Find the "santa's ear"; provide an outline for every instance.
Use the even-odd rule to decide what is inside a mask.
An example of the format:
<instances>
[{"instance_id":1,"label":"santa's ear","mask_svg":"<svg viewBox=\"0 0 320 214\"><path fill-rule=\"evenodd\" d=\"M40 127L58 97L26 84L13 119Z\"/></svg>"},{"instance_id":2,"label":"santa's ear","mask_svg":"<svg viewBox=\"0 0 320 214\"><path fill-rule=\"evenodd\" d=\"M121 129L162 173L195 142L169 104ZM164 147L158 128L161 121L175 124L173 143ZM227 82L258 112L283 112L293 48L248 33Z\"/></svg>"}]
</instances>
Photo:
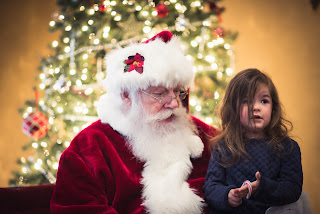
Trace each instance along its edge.
<instances>
[{"instance_id":1,"label":"santa's ear","mask_svg":"<svg viewBox=\"0 0 320 214\"><path fill-rule=\"evenodd\" d=\"M120 95L122 100L127 106L131 106L132 101L131 100L129 93L126 91L122 91Z\"/></svg>"}]
</instances>

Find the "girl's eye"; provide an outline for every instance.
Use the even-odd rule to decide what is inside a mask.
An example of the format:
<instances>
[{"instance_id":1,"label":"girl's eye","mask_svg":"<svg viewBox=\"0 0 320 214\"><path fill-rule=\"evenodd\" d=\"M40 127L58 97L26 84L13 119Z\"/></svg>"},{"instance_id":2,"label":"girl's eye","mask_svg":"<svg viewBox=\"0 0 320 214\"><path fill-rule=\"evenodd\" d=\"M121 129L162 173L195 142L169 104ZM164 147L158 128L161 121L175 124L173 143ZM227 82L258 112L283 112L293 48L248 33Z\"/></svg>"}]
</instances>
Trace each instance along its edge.
<instances>
[{"instance_id":1,"label":"girl's eye","mask_svg":"<svg viewBox=\"0 0 320 214\"><path fill-rule=\"evenodd\" d=\"M248 102L248 100L246 99L242 101L243 104L247 104Z\"/></svg>"},{"instance_id":2,"label":"girl's eye","mask_svg":"<svg viewBox=\"0 0 320 214\"><path fill-rule=\"evenodd\" d=\"M260 102L264 104L269 103L269 101L270 100L265 99Z\"/></svg>"}]
</instances>

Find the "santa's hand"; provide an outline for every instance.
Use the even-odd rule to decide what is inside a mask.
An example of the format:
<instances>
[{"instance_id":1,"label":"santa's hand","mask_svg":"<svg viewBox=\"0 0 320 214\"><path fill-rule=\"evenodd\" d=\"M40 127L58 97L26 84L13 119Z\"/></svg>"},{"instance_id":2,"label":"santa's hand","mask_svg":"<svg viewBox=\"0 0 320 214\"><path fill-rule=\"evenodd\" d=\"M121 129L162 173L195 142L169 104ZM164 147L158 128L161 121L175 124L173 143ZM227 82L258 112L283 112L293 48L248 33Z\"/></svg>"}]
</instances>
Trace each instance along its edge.
<instances>
[{"instance_id":1,"label":"santa's hand","mask_svg":"<svg viewBox=\"0 0 320 214\"><path fill-rule=\"evenodd\" d=\"M242 191L238 190L242 188L238 188L236 189L231 189L228 194L228 202L231 207L237 207L241 205L242 203L242 199L241 195L243 194L239 193L243 191L241 190Z\"/></svg>"}]
</instances>

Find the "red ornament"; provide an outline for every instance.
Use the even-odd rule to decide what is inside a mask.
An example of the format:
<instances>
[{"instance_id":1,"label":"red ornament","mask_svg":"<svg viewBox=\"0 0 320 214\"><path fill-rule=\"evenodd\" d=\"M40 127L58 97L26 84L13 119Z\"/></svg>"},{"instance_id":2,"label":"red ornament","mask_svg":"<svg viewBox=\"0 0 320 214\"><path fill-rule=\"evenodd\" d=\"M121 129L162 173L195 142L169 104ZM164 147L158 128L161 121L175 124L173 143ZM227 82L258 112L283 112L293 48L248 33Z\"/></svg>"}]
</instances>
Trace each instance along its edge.
<instances>
[{"instance_id":1,"label":"red ornament","mask_svg":"<svg viewBox=\"0 0 320 214\"><path fill-rule=\"evenodd\" d=\"M209 9L213 11L213 10L217 10L218 7L216 3L214 2L210 2L208 3Z\"/></svg>"},{"instance_id":2,"label":"red ornament","mask_svg":"<svg viewBox=\"0 0 320 214\"><path fill-rule=\"evenodd\" d=\"M42 113L38 111L37 111L29 114L28 117L23 120L22 127L24 134L33 139L36 140L40 139L46 135L50 127L50 125L46 116Z\"/></svg>"},{"instance_id":3,"label":"red ornament","mask_svg":"<svg viewBox=\"0 0 320 214\"><path fill-rule=\"evenodd\" d=\"M107 8L107 6L103 4L99 6L99 12L104 12Z\"/></svg>"},{"instance_id":4,"label":"red ornament","mask_svg":"<svg viewBox=\"0 0 320 214\"><path fill-rule=\"evenodd\" d=\"M157 16L160 18L163 18L168 16L169 12L169 10L167 6L163 4L159 4L156 6L156 10L158 14Z\"/></svg>"},{"instance_id":5,"label":"red ornament","mask_svg":"<svg viewBox=\"0 0 320 214\"><path fill-rule=\"evenodd\" d=\"M221 27L216 27L213 31L212 33L213 37L218 38L223 38L227 35L226 34L225 30Z\"/></svg>"}]
</instances>

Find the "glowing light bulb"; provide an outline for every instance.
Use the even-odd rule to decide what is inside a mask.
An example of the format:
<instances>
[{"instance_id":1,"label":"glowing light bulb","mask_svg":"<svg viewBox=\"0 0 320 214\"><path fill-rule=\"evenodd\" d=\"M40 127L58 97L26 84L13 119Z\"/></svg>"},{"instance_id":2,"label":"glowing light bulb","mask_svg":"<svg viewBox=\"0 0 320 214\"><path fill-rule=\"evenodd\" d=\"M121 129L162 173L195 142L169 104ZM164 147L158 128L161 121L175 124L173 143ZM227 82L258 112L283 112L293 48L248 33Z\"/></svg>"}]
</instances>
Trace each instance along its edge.
<instances>
[{"instance_id":1,"label":"glowing light bulb","mask_svg":"<svg viewBox=\"0 0 320 214\"><path fill-rule=\"evenodd\" d=\"M64 144L65 147L69 147L70 143L69 141L66 141Z\"/></svg>"},{"instance_id":2,"label":"glowing light bulb","mask_svg":"<svg viewBox=\"0 0 320 214\"><path fill-rule=\"evenodd\" d=\"M88 57L88 54L85 54L81 57L85 60L88 59L89 55Z\"/></svg>"},{"instance_id":3,"label":"glowing light bulb","mask_svg":"<svg viewBox=\"0 0 320 214\"><path fill-rule=\"evenodd\" d=\"M233 69L231 68L227 68L226 70L226 74L229 76L231 76L233 73Z\"/></svg>"},{"instance_id":4,"label":"glowing light bulb","mask_svg":"<svg viewBox=\"0 0 320 214\"><path fill-rule=\"evenodd\" d=\"M212 42L208 42L207 45L209 48L213 48L214 47L214 43Z\"/></svg>"},{"instance_id":5,"label":"glowing light bulb","mask_svg":"<svg viewBox=\"0 0 320 214\"><path fill-rule=\"evenodd\" d=\"M87 80L87 76L88 75L84 74L82 75L81 76L82 81L83 80Z\"/></svg>"},{"instance_id":6,"label":"glowing light bulb","mask_svg":"<svg viewBox=\"0 0 320 214\"><path fill-rule=\"evenodd\" d=\"M82 31L84 31L84 32L88 30L89 28L89 27L85 25L85 26L82 27Z\"/></svg>"},{"instance_id":7,"label":"glowing light bulb","mask_svg":"<svg viewBox=\"0 0 320 214\"><path fill-rule=\"evenodd\" d=\"M28 107L27 110L27 112L31 113L33 110L33 108L32 107Z\"/></svg>"},{"instance_id":8,"label":"glowing light bulb","mask_svg":"<svg viewBox=\"0 0 320 214\"><path fill-rule=\"evenodd\" d=\"M146 11L142 11L141 14L146 17L147 16L150 14Z\"/></svg>"},{"instance_id":9,"label":"glowing light bulb","mask_svg":"<svg viewBox=\"0 0 320 214\"><path fill-rule=\"evenodd\" d=\"M88 88L85 90L85 94L88 95L92 93L93 91L93 89L92 88Z\"/></svg>"},{"instance_id":10,"label":"glowing light bulb","mask_svg":"<svg viewBox=\"0 0 320 214\"><path fill-rule=\"evenodd\" d=\"M52 27L55 26L55 21L50 21L49 25Z\"/></svg>"},{"instance_id":11,"label":"glowing light bulb","mask_svg":"<svg viewBox=\"0 0 320 214\"><path fill-rule=\"evenodd\" d=\"M231 46L229 44L225 44L224 47L224 48L228 50L228 48L229 50Z\"/></svg>"},{"instance_id":12,"label":"glowing light bulb","mask_svg":"<svg viewBox=\"0 0 320 214\"><path fill-rule=\"evenodd\" d=\"M150 33L151 32L151 28L149 26L145 26L143 29L143 32L146 33Z\"/></svg>"},{"instance_id":13,"label":"glowing light bulb","mask_svg":"<svg viewBox=\"0 0 320 214\"><path fill-rule=\"evenodd\" d=\"M196 111L201 111L202 109L203 108L199 105L198 104L195 108Z\"/></svg>"},{"instance_id":14,"label":"glowing light bulb","mask_svg":"<svg viewBox=\"0 0 320 214\"><path fill-rule=\"evenodd\" d=\"M219 93L216 91L214 94L214 99L219 99Z\"/></svg>"},{"instance_id":15,"label":"glowing light bulb","mask_svg":"<svg viewBox=\"0 0 320 214\"><path fill-rule=\"evenodd\" d=\"M77 133L81 130L79 128L75 126L74 128L73 126L73 130L76 134Z\"/></svg>"},{"instance_id":16,"label":"glowing light bulb","mask_svg":"<svg viewBox=\"0 0 320 214\"><path fill-rule=\"evenodd\" d=\"M63 40L64 43L67 43L71 40L67 37L65 37Z\"/></svg>"},{"instance_id":17,"label":"glowing light bulb","mask_svg":"<svg viewBox=\"0 0 320 214\"><path fill-rule=\"evenodd\" d=\"M213 70L217 70L218 69L218 65L216 63L212 63L211 66L211 67Z\"/></svg>"},{"instance_id":18,"label":"glowing light bulb","mask_svg":"<svg viewBox=\"0 0 320 214\"><path fill-rule=\"evenodd\" d=\"M206 117L205 120L207 124L212 124L213 123L213 119L209 117Z\"/></svg>"},{"instance_id":19,"label":"glowing light bulb","mask_svg":"<svg viewBox=\"0 0 320 214\"><path fill-rule=\"evenodd\" d=\"M192 47L196 47L198 44L198 42L194 40L192 40L190 44L191 44Z\"/></svg>"},{"instance_id":20,"label":"glowing light bulb","mask_svg":"<svg viewBox=\"0 0 320 214\"><path fill-rule=\"evenodd\" d=\"M38 143L34 142L33 144L32 142L32 147L34 148L38 148L39 144L38 146Z\"/></svg>"},{"instance_id":21,"label":"glowing light bulb","mask_svg":"<svg viewBox=\"0 0 320 214\"><path fill-rule=\"evenodd\" d=\"M88 13L89 15L93 15L95 12L95 10L94 9L90 9Z\"/></svg>"},{"instance_id":22,"label":"glowing light bulb","mask_svg":"<svg viewBox=\"0 0 320 214\"><path fill-rule=\"evenodd\" d=\"M70 31L72 28L70 25L65 27L65 31Z\"/></svg>"},{"instance_id":23,"label":"glowing light bulb","mask_svg":"<svg viewBox=\"0 0 320 214\"><path fill-rule=\"evenodd\" d=\"M190 99L190 101L189 102L191 106L196 106L196 102L197 103L195 99Z\"/></svg>"},{"instance_id":24,"label":"glowing light bulb","mask_svg":"<svg viewBox=\"0 0 320 214\"><path fill-rule=\"evenodd\" d=\"M217 39L217 40L219 44L220 44L224 43L224 39L220 37Z\"/></svg>"},{"instance_id":25,"label":"glowing light bulb","mask_svg":"<svg viewBox=\"0 0 320 214\"><path fill-rule=\"evenodd\" d=\"M92 20L88 20L88 24L91 25L95 22Z\"/></svg>"},{"instance_id":26,"label":"glowing light bulb","mask_svg":"<svg viewBox=\"0 0 320 214\"><path fill-rule=\"evenodd\" d=\"M82 111L82 113L86 115L89 111L87 108L84 108Z\"/></svg>"},{"instance_id":27,"label":"glowing light bulb","mask_svg":"<svg viewBox=\"0 0 320 214\"><path fill-rule=\"evenodd\" d=\"M45 148L49 145L45 142L41 142L41 144L40 145Z\"/></svg>"},{"instance_id":28,"label":"glowing light bulb","mask_svg":"<svg viewBox=\"0 0 320 214\"><path fill-rule=\"evenodd\" d=\"M65 47L64 51L67 53L69 53L71 49L70 48L68 45L67 47Z\"/></svg>"},{"instance_id":29,"label":"glowing light bulb","mask_svg":"<svg viewBox=\"0 0 320 214\"><path fill-rule=\"evenodd\" d=\"M82 81L78 79L77 81L76 79L76 84L77 86L81 86L82 85Z\"/></svg>"},{"instance_id":30,"label":"glowing light bulb","mask_svg":"<svg viewBox=\"0 0 320 214\"><path fill-rule=\"evenodd\" d=\"M52 44L53 47L57 47L58 45L58 41L53 41Z\"/></svg>"},{"instance_id":31,"label":"glowing light bulb","mask_svg":"<svg viewBox=\"0 0 320 214\"><path fill-rule=\"evenodd\" d=\"M52 166L53 168L53 169L57 170L59 165L56 161Z\"/></svg>"},{"instance_id":32,"label":"glowing light bulb","mask_svg":"<svg viewBox=\"0 0 320 214\"><path fill-rule=\"evenodd\" d=\"M36 170L40 170L40 164L36 163L35 162L34 167Z\"/></svg>"},{"instance_id":33,"label":"glowing light bulb","mask_svg":"<svg viewBox=\"0 0 320 214\"><path fill-rule=\"evenodd\" d=\"M22 170L23 173L27 173L28 171L26 167L23 167Z\"/></svg>"},{"instance_id":34,"label":"glowing light bulb","mask_svg":"<svg viewBox=\"0 0 320 214\"><path fill-rule=\"evenodd\" d=\"M98 45L100 42L101 41L97 38L96 38L93 43L96 45Z\"/></svg>"},{"instance_id":35,"label":"glowing light bulb","mask_svg":"<svg viewBox=\"0 0 320 214\"><path fill-rule=\"evenodd\" d=\"M62 107L58 107L57 110L58 113L62 113L64 111Z\"/></svg>"},{"instance_id":36,"label":"glowing light bulb","mask_svg":"<svg viewBox=\"0 0 320 214\"><path fill-rule=\"evenodd\" d=\"M215 61L215 57L210 55L207 55L205 58L206 61L210 63L211 63Z\"/></svg>"},{"instance_id":37,"label":"glowing light bulb","mask_svg":"<svg viewBox=\"0 0 320 214\"><path fill-rule=\"evenodd\" d=\"M120 21L121 20L121 16L120 15L116 15L118 16L115 16L114 20L116 21Z\"/></svg>"}]
</instances>

